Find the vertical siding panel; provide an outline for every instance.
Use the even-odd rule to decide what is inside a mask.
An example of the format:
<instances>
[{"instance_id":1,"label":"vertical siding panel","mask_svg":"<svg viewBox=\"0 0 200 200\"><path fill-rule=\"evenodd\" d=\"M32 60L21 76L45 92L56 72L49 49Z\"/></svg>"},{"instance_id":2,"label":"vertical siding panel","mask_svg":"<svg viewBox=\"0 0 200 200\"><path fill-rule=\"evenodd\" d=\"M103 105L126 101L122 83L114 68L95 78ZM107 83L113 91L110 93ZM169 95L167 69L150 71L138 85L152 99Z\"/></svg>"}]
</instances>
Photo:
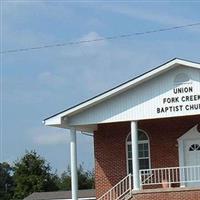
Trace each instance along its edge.
<instances>
[{"instance_id":1,"label":"vertical siding panel","mask_svg":"<svg viewBox=\"0 0 200 200\"><path fill-rule=\"evenodd\" d=\"M188 74L192 80L192 85L194 89L194 94L200 94L200 70L192 68L186 67L178 67L171 70L133 88L127 91L115 96L89 108L82 112L74 115L69 118L69 124L72 125L93 124L100 123L105 123L136 120L149 119L170 117L200 114L200 110L187 111L179 112L173 112L163 113L157 114L156 109L157 107L161 107L182 104L182 102L178 104L163 104L163 98L172 97L176 95L173 93L174 81L176 74L183 72ZM179 94L182 95L189 95L193 93L191 93ZM200 103L200 101L197 101L193 103Z\"/></svg>"}]
</instances>

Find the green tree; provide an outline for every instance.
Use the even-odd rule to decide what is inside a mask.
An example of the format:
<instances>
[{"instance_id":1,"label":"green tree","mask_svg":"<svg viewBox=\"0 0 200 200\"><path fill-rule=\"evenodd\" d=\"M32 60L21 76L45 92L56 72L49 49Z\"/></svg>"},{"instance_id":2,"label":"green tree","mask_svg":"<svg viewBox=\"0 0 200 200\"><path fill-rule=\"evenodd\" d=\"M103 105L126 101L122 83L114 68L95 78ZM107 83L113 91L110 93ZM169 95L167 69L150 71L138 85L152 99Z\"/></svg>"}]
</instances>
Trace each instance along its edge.
<instances>
[{"instance_id":1,"label":"green tree","mask_svg":"<svg viewBox=\"0 0 200 200\"><path fill-rule=\"evenodd\" d=\"M11 199L11 198L13 194L14 186L14 182L12 176L12 168L8 163L4 162L2 163L0 163L0 199L3 200L7 200Z\"/></svg>"},{"instance_id":2,"label":"green tree","mask_svg":"<svg viewBox=\"0 0 200 200\"><path fill-rule=\"evenodd\" d=\"M71 177L69 165L67 171L64 171L61 175L59 182L59 189L62 190L71 190Z\"/></svg>"},{"instance_id":3,"label":"green tree","mask_svg":"<svg viewBox=\"0 0 200 200\"><path fill-rule=\"evenodd\" d=\"M84 170L83 165L82 163L82 165L80 164L78 168L78 188L81 189L90 189L94 188L94 173L88 170Z\"/></svg>"},{"instance_id":4,"label":"green tree","mask_svg":"<svg viewBox=\"0 0 200 200\"><path fill-rule=\"evenodd\" d=\"M50 165L46 163L46 161L42 158L34 151L29 151L31 152L26 152L26 153L20 160L15 163L14 170L14 178L16 186L15 189L14 195L13 199L22 199L30 194L34 192L53 191L59 190L58 189L58 185L57 187L58 179L57 175L51 173L51 169Z\"/></svg>"},{"instance_id":5,"label":"green tree","mask_svg":"<svg viewBox=\"0 0 200 200\"><path fill-rule=\"evenodd\" d=\"M81 189L90 189L94 188L94 172L92 172L88 170L84 170L83 164L80 164L77 170L78 178L78 188ZM63 172L61 175L59 185L59 189L62 190L71 190L71 171L69 165L67 171Z\"/></svg>"}]
</instances>

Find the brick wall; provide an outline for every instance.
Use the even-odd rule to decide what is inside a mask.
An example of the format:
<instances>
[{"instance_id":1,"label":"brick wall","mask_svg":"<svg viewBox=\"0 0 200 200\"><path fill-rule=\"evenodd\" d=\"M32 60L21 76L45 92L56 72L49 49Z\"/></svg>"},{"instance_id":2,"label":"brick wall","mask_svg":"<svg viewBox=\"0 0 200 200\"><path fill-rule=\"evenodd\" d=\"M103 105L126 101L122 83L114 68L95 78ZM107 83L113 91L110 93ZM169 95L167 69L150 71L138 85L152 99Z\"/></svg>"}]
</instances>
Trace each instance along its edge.
<instances>
[{"instance_id":1,"label":"brick wall","mask_svg":"<svg viewBox=\"0 0 200 200\"><path fill-rule=\"evenodd\" d=\"M147 132L148 135L150 139L150 144L151 164L152 168L167 167L172 167L179 166L178 159L178 144L177 139L198 123L200 122L200 116L192 116L194 117L189 117L171 118L163 119L151 120L143 121L139 122L139 128L140 128Z\"/></svg>"},{"instance_id":2,"label":"brick wall","mask_svg":"<svg viewBox=\"0 0 200 200\"><path fill-rule=\"evenodd\" d=\"M123 123L103 124L98 126L98 130L94 134L95 163L95 172L96 192L97 198L103 194L127 175L126 156L126 148L125 144L127 136L130 131L130 123L128 122ZM190 117L171 118L141 121L138 123L138 127L146 131L150 139L150 144L151 164L152 168L163 167L171 167L178 166L178 147L177 138L178 138L200 121L200 116L194 116Z\"/></svg>"},{"instance_id":3,"label":"brick wall","mask_svg":"<svg viewBox=\"0 0 200 200\"><path fill-rule=\"evenodd\" d=\"M117 124L116 124L99 125L98 130L94 135L95 158L95 183L96 193L97 197L98 197L104 193L110 188L117 183L124 177L126 176L126 160L125 141L126 135L130 130L129 123L119 123Z\"/></svg>"},{"instance_id":4,"label":"brick wall","mask_svg":"<svg viewBox=\"0 0 200 200\"><path fill-rule=\"evenodd\" d=\"M200 198L200 190L198 189L171 189L169 190L152 191L142 192L138 193L133 195L133 198L130 200L199 200Z\"/></svg>"}]
</instances>

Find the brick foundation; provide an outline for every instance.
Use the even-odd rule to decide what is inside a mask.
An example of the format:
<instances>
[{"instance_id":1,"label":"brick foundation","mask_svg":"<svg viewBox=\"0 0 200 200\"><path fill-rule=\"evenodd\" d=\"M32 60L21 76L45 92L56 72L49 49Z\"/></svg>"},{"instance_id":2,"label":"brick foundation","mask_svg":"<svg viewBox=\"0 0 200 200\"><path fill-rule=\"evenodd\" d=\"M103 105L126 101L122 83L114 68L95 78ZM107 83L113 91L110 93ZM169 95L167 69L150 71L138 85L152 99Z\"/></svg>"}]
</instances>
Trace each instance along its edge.
<instances>
[{"instance_id":1,"label":"brick foundation","mask_svg":"<svg viewBox=\"0 0 200 200\"><path fill-rule=\"evenodd\" d=\"M98 130L94 134L95 163L95 172L96 194L97 198L103 194L127 175L126 156L126 138L130 130L130 125L129 121L124 123L120 123L106 124L98 125ZM177 139L195 125L200 122L200 115L196 116L160 119L141 121L138 124L139 128L145 131L148 135L150 139L150 144L151 168L171 167L179 166L178 159L178 146Z\"/></svg>"},{"instance_id":2,"label":"brick foundation","mask_svg":"<svg viewBox=\"0 0 200 200\"><path fill-rule=\"evenodd\" d=\"M155 190L146 190L136 193L134 193L132 199L130 200L199 200L200 198L200 188L190 188L192 189L184 188L179 188L175 189L171 189L163 190L165 189Z\"/></svg>"}]
</instances>

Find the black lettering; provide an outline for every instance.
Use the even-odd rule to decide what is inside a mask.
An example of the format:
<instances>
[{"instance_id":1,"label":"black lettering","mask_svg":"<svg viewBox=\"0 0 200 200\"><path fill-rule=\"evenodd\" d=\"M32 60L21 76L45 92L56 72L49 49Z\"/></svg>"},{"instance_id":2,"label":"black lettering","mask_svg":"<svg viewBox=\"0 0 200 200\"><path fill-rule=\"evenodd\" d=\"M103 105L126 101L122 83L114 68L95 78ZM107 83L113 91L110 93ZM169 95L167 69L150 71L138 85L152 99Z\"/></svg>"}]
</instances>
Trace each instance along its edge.
<instances>
[{"instance_id":1,"label":"black lettering","mask_svg":"<svg viewBox=\"0 0 200 200\"><path fill-rule=\"evenodd\" d=\"M193 87L183 87L179 88L174 88L173 91L174 94L185 93L189 93L193 92Z\"/></svg>"}]
</instances>

